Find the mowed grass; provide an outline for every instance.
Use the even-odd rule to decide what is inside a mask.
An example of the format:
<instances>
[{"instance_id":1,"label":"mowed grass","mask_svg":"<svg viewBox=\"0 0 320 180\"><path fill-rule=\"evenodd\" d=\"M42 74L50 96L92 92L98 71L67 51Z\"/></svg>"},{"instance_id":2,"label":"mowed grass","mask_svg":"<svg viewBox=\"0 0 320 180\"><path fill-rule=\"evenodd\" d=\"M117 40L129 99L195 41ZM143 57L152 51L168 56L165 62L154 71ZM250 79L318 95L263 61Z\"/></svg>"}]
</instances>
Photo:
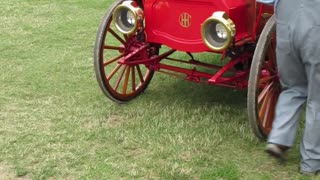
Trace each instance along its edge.
<instances>
[{"instance_id":1,"label":"mowed grass","mask_svg":"<svg viewBox=\"0 0 320 180\"><path fill-rule=\"evenodd\" d=\"M66 1L62 0L1 0L0 5L0 158L0 179L13 179L17 178L28 179L309 179L298 174L298 150L296 146L291 150L288 162L285 166L277 164L263 152L265 143L256 139L249 129L246 111L246 91L237 91L219 87L190 83L157 73L145 93L127 104L119 105L112 102L103 95L97 84L93 69L93 46L98 25L111 0L93 0L89 1L79 0Z\"/></svg>"}]
</instances>

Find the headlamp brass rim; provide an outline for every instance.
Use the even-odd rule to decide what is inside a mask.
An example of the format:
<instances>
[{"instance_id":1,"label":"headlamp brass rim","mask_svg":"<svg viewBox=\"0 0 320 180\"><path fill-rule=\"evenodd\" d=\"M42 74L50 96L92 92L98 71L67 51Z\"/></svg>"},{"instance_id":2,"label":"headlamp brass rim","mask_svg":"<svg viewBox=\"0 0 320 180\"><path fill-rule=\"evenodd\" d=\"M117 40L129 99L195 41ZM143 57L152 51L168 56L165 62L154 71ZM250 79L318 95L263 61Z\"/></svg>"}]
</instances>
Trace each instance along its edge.
<instances>
[{"instance_id":1,"label":"headlamp brass rim","mask_svg":"<svg viewBox=\"0 0 320 180\"><path fill-rule=\"evenodd\" d=\"M116 7L113 13L113 18L117 17L117 14L121 12L123 10L130 11L134 16L135 23L133 25L132 29L128 31L123 30L119 25L117 22L117 20L114 21L114 23L116 27L121 33L126 34L131 34L137 30L138 26L139 15L140 17L141 15L137 12L142 11L141 8L137 7L134 7L130 4L134 1L126 1Z\"/></svg>"},{"instance_id":2,"label":"headlamp brass rim","mask_svg":"<svg viewBox=\"0 0 320 180\"><path fill-rule=\"evenodd\" d=\"M225 12L218 11L218 12L213 13L213 15L204 21L204 22L201 26L201 36L204 43L209 49L216 51L220 51L225 49L229 47L233 38L235 34L235 26L232 20L228 18L228 17ZM225 41L223 45L218 47L211 44L207 38L207 34L206 29L211 23L220 24L224 27L227 33L226 41Z\"/></svg>"}]
</instances>

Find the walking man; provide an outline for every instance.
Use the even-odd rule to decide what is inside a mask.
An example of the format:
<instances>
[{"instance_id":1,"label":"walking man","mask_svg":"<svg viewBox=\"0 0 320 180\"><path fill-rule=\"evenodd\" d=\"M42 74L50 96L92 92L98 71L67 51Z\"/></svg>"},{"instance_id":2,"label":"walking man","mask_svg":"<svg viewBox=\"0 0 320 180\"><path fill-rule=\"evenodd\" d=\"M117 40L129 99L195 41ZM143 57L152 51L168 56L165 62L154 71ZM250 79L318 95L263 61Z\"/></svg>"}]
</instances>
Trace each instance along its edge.
<instances>
[{"instance_id":1,"label":"walking man","mask_svg":"<svg viewBox=\"0 0 320 180\"><path fill-rule=\"evenodd\" d=\"M293 145L297 130L299 114L302 108L304 103L306 103L306 112L304 132L300 144L300 154L301 156L300 169L301 174L315 174L320 171L320 0L275 0L276 38L277 44L276 51L277 63L282 91L279 97L276 109L272 130L268 138L268 143L266 147L266 152L277 158L283 158L284 152ZM256 0L265 3L273 3L274 0Z\"/></svg>"}]
</instances>

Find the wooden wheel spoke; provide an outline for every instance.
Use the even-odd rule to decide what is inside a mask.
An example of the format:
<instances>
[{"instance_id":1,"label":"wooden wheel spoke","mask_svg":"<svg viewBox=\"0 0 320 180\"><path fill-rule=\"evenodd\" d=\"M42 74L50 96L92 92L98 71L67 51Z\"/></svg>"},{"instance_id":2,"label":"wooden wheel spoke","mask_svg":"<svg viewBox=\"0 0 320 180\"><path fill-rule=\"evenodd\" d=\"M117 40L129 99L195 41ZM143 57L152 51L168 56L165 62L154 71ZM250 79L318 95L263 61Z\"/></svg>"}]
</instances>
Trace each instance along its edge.
<instances>
[{"instance_id":1,"label":"wooden wheel spoke","mask_svg":"<svg viewBox=\"0 0 320 180\"><path fill-rule=\"evenodd\" d=\"M275 90L273 90L272 94L268 103L267 110L265 116L263 120L263 124L262 124L264 128L269 130L271 129L274 116L276 104L277 102L277 96L279 95L275 94Z\"/></svg>"},{"instance_id":2,"label":"wooden wheel spoke","mask_svg":"<svg viewBox=\"0 0 320 180\"><path fill-rule=\"evenodd\" d=\"M262 103L261 102L265 97L270 90L273 85L273 82L272 82L266 86L260 93L258 97L258 104Z\"/></svg>"},{"instance_id":3,"label":"wooden wheel spoke","mask_svg":"<svg viewBox=\"0 0 320 180\"><path fill-rule=\"evenodd\" d=\"M266 109L263 115L261 116L263 116L262 125L263 128L267 128L266 125L270 119L270 106L274 95L272 94L274 93L270 93L270 97L267 99L265 100L267 101L266 104Z\"/></svg>"},{"instance_id":4,"label":"wooden wheel spoke","mask_svg":"<svg viewBox=\"0 0 320 180\"><path fill-rule=\"evenodd\" d=\"M116 92L119 86L125 71L127 66L122 66L122 68L117 80L115 83L114 88L114 89Z\"/></svg>"},{"instance_id":5,"label":"wooden wheel spoke","mask_svg":"<svg viewBox=\"0 0 320 180\"><path fill-rule=\"evenodd\" d=\"M125 44L125 41L117 34L109 27L108 30L115 38L123 44Z\"/></svg>"},{"instance_id":6,"label":"wooden wheel spoke","mask_svg":"<svg viewBox=\"0 0 320 180\"><path fill-rule=\"evenodd\" d=\"M142 72L139 65L136 66L139 78L141 83L144 83L144 78L142 74Z\"/></svg>"},{"instance_id":7,"label":"wooden wheel spoke","mask_svg":"<svg viewBox=\"0 0 320 180\"><path fill-rule=\"evenodd\" d=\"M121 64L117 64L117 65L110 73L107 77L108 82L109 81L119 69L121 66Z\"/></svg>"},{"instance_id":8,"label":"wooden wheel spoke","mask_svg":"<svg viewBox=\"0 0 320 180\"><path fill-rule=\"evenodd\" d=\"M105 44L104 49L115 50L123 51L125 48L116 46L112 46L106 45Z\"/></svg>"},{"instance_id":9,"label":"wooden wheel spoke","mask_svg":"<svg viewBox=\"0 0 320 180\"><path fill-rule=\"evenodd\" d=\"M127 94L127 88L129 80L130 70L131 69L128 65L126 68L125 78L123 84L122 90L122 94Z\"/></svg>"},{"instance_id":10,"label":"wooden wheel spoke","mask_svg":"<svg viewBox=\"0 0 320 180\"><path fill-rule=\"evenodd\" d=\"M265 84L269 82L274 78L276 77L274 76L266 76L260 79L259 80L259 84Z\"/></svg>"},{"instance_id":11,"label":"wooden wheel spoke","mask_svg":"<svg viewBox=\"0 0 320 180\"><path fill-rule=\"evenodd\" d=\"M124 54L121 54L117 56L112 58L105 62L104 63L103 65L106 66L118 60L123 57L124 57Z\"/></svg>"},{"instance_id":12,"label":"wooden wheel spoke","mask_svg":"<svg viewBox=\"0 0 320 180\"><path fill-rule=\"evenodd\" d=\"M266 93L265 97L266 98L264 98L259 111L259 115L260 119L261 119L263 120L265 116L265 114L267 110L268 104L270 100L270 98L272 95L272 91L270 90Z\"/></svg>"},{"instance_id":13,"label":"wooden wheel spoke","mask_svg":"<svg viewBox=\"0 0 320 180\"><path fill-rule=\"evenodd\" d=\"M132 78L131 76L132 80L132 91L135 91L136 88L135 83L135 69L133 65L131 68Z\"/></svg>"}]
</instances>

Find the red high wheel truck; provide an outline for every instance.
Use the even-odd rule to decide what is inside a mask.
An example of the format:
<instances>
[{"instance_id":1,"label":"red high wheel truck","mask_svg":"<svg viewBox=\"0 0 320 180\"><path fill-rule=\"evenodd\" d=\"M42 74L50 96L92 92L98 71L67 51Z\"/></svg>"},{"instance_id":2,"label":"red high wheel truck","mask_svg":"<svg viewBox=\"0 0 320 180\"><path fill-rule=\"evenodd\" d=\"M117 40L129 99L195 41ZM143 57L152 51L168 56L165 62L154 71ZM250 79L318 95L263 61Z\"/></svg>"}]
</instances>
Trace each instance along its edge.
<instances>
[{"instance_id":1,"label":"red high wheel truck","mask_svg":"<svg viewBox=\"0 0 320 180\"><path fill-rule=\"evenodd\" d=\"M124 103L138 96L146 89L153 76L154 72L160 72L194 82L203 83L237 89L247 89L248 94L247 99L249 123L254 134L261 139L265 139L271 130L275 107L280 91L280 85L277 71L275 51L275 23L272 7L258 3L254 0L115 0L110 6L101 21L97 34L94 50L94 65L97 81L103 93L114 102ZM213 54L212 61L196 59L192 56L197 53L208 53L217 54L227 62L222 65L217 64ZM180 59L174 58L173 53L187 53L187 59Z\"/></svg>"}]
</instances>

